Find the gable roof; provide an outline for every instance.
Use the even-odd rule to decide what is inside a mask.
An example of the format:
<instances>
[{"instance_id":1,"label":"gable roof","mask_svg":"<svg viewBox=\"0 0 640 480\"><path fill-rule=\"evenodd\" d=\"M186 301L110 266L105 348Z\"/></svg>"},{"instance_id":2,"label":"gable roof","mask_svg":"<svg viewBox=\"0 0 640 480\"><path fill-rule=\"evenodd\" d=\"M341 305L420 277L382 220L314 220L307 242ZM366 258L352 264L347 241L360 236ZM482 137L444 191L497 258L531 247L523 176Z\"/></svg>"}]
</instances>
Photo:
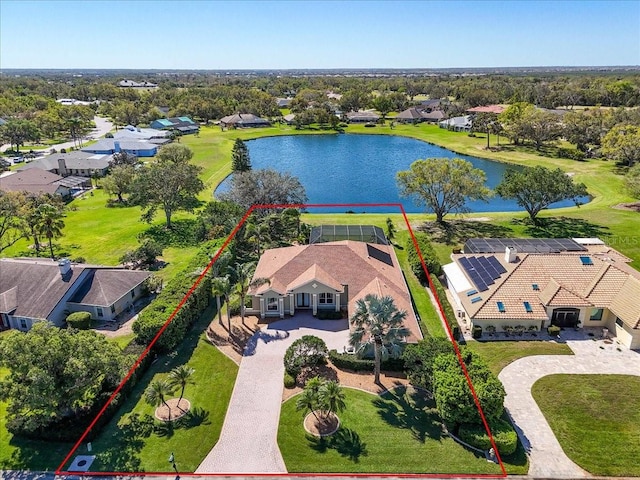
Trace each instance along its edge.
<instances>
[{"instance_id":1,"label":"gable roof","mask_svg":"<svg viewBox=\"0 0 640 480\"><path fill-rule=\"evenodd\" d=\"M89 152L77 151L72 152L52 154L34 161L20 168L19 171L37 168L49 171L54 170L59 168L59 159L64 159L65 163L67 169L83 169L102 170L108 168L113 158L112 154L97 154Z\"/></svg>"},{"instance_id":2,"label":"gable roof","mask_svg":"<svg viewBox=\"0 0 640 480\"><path fill-rule=\"evenodd\" d=\"M236 125L240 126L247 125L269 125L268 121L262 118L250 113L238 113L226 116L219 120L221 123L229 125Z\"/></svg>"},{"instance_id":3,"label":"gable roof","mask_svg":"<svg viewBox=\"0 0 640 480\"><path fill-rule=\"evenodd\" d=\"M473 107L466 110L467 112L478 113L488 113L499 114L503 112L506 108L501 105L493 104L495 105L489 105Z\"/></svg>"},{"instance_id":4,"label":"gable roof","mask_svg":"<svg viewBox=\"0 0 640 480\"><path fill-rule=\"evenodd\" d=\"M349 311L354 312L357 300L363 298L368 294L393 296L396 307L407 312L406 324L411 333L409 340L414 341L422 337L415 314L412 307L409 293L394 250L392 246L376 244L373 248L384 255L370 255L371 251L369 243L347 240L342 241L293 246L266 250L260 258L253 278L268 278L271 282L270 286L250 291L251 295L259 295L269 290L282 294L287 294L293 289L315 280L339 292L345 292L343 286L347 286Z\"/></svg>"},{"instance_id":5,"label":"gable roof","mask_svg":"<svg viewBox=\"0 0 640 480\"><path fill-rule=\"evenodd\" d=\"M136 151L144 150L145 151L157 149L157 145L146 141L131 139L127 139L121 140L113 138L106 138L100 140L94 144L82 148L82 152L98 152L109 151L115 154L116 150L116 142L118 143L121 150Z\"/></svg>"},{"instance_id":6,"label":"gable roof","mask_svg":"<svg viewBox=\"0 0 640 480\"><path fill-rule=\"evenodd\" d=\"M30 168L32 169L21 170L6 176L0 177L0 190L7 191L24 191L30 193L48 193L52 194L57 192L60 187L56 182L63 179L63 177L39 168Z\"/></svg>"},{"instance_id":7,"label":"gable roof","mask_svg":"<svg viewBox=\"0 0 640 480\"><path fill-rule=\"evenodd\" d=\"M91 269L80 287L69 301L75 303L103 306L110 306L137 286L149 277L151 273L144 271L134 271L118 269L99 268L97 269Z\"/></svg>"}]
</instances>

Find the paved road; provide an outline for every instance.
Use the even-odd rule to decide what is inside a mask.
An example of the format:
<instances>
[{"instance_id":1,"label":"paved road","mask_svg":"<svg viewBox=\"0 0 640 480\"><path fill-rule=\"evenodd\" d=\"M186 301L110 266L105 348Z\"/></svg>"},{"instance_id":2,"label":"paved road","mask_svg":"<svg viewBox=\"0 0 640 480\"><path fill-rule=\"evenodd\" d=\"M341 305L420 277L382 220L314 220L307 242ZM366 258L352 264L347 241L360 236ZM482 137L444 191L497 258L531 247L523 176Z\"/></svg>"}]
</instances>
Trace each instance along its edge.
<instances>
[{"instance_id":1,"label":"paved road","mask_svg":"<svg viewBox=\"0 0 640 480\"><path fill-rule=\"evenodd\" d=\"M567 457L537 404L531 394L531 388L538 379L551 374L620 374L640 376L640 354L627 350L617 351L614 345L604 344L602 340L583 339L579 340L567 340L567 344L574 352L575 356L555 356L547 355L522 358L510 364L501 371L499 375L507 393L505 403L506 410L512 418L522 442L528 453L530 463L529 476L536 478L579 478L591 476Z\"/></svg>"},{"instance_id":2,"label":"paved road","mask_svg":"<svg viewBox=\"0 0 640 480\"><path fill-rule=\"evenodd\" d=\"M341 351L348 341L348 327L347 320L320 320L297 312L295 318L275 322L255 334L246 347L223 426L220 439L198 468L195 473L287 473L286 468L277 444L277 434L282 398L284 369L283 362L284 352L293 341L309 334L323 338L329 348Z\"/></svg>"},{"instance_id":3,"label":"paved road","mask_svg":"<svg viewBox=\"0 0 640 480\"><path fill-rule=\"evenodd\" d=\"M91 140L100 138L113 129L113 123L103 117L95 116L93 120L97 127L90 132L89 132L86 138L87 140ZM54 149L59 150L63 148L67 149L71 147L75 147L74 141L70 141L50 146L48 150ZM10 148L11 144L5 144L0 147L0 151L4 152ZM26 147L22 147L22 150L28 152L29 148L28 146Z\"/></svg>"}]
</instances>

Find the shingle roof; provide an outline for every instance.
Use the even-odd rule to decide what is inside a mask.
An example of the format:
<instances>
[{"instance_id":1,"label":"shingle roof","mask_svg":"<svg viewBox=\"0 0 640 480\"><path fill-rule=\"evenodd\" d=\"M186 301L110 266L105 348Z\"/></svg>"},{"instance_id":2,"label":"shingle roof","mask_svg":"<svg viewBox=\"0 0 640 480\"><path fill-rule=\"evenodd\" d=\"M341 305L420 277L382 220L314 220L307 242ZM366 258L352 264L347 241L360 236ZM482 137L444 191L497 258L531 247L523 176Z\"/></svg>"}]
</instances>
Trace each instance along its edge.
<instances>
[{"instance_id":1,"label":"shingle roof","mask_svg":"<svg viewBox=\"0 0 640 480\"><path fill-rule=\"evenodd\" d=\"M149 277L151 273L143 271L132 271L128 270L99 268L91 270L82 285L69 301L71 302L102 306L110 306L115 302Z\"/></svg>"},{"instance_id":2,"label":"shingle roof","mask_svg":"<svg viewBox=\"0 0 640 480\"><path fill-rule=\"evenodd\" d=\"M89 152L77 151L72 152L52 154L27 164L19 169L20 171L35 168L40 168L48 171L58 169L59 165L58 160L64 158L67 169L97 169L101 170L109 167L109 165L113 158L112 154L97 154Z\"/></svg>"},{"instance_id":3,"label":"shingle roof","mask_svg":"<svg viewBox=\"0 0 640 480\"><path fill-rule=\"evenodd\" d=\"M57 192L59 187L55 182L62 179L63 177L39 168L32 168L30 169L17 171L10 175L0 177L0 190L9 191L24 191L30 193L48 193L52 194Z\"/></svg>"},{"instance_id":4,"label":"shingle roof","mask_svg":"<svg viewBox=\"0 0 640 480\"><path fill-rule=\"evenodd\" d=\"M145 141L133 140L107 139L105 138L90 146L81 148L83 152L100 152L107 151L116 152L115 143L118 142L121 150L128 150L132 151L149 150L157 149L157 145Z\"/></svg>"},{"instance_id":5,"label":"shingle roof","mask_svg":"<svg viewBox=\"0 0 640 480\"><path fill-rule=\"evenodd\" d=\"M248 113L238 113L232 115L226 116L221 119L220 122L225 124L242 126L243 125L253 125L257 124L262 125L267 125L270 123L268 121L255 115Z\"/></svg>"},{"instance_id":6,"label":"shingle roof","mask_svg":"<svg viewBox=\"0 0 640 480\"><path fill-rule=\"evenodd\" d=\"M313 279L313 274L317 275L315 280L342 292L342 285L348 285L348 303L350 312L354 311L356 301L370 293L392 296L398 309L407 311L406 325L411 330L410 342L422 338L412 305L409 293L392 246L376 244L375 248L387 254L391 260L391 265L369 255L368 243L347 240L331 242L271 249L265 251L259 261L253 278L269 278L272 286L249 293L259 294L270 289L275 291L275 284L286 288L285 293L294 286L301 285Z\"/></svg>"}]
</instances>

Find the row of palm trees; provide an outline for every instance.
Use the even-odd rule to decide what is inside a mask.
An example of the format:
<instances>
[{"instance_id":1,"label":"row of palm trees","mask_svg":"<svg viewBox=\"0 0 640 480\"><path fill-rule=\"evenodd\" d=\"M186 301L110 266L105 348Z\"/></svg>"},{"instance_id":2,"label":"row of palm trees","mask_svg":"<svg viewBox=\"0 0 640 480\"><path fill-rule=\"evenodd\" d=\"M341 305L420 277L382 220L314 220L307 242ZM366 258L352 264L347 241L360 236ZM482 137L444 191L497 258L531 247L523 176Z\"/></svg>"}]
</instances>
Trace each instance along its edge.
<instances>
[{"instance_id":1,"label":"row of palm trees","mask_svg":"<svg viewBox=\"0 0 640 480\"><path fill-rule=\"evenodd\" d=\"M162 405L166 407L169 413L169 419L171 419L171 409L167 403L166 398L173 394L179 386L181 391L177 406L182 410L180 403L184 395L185 388L189 384L196 384L191 378L195 370L187 365L182 365L171 370L167 378L163 380L154 380L145 391L144 396L146 402L155 407Z\"/></svg>"}]
</instances>

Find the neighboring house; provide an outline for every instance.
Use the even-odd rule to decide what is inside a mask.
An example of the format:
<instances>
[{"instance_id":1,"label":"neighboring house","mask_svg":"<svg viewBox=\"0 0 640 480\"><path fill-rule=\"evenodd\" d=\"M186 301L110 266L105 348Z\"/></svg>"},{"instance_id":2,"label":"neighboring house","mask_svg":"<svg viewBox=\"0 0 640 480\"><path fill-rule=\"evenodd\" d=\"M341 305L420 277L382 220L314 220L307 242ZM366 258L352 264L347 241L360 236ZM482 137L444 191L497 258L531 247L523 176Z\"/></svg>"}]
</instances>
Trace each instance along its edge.
<instances>
[{"instance_id":1,"label":"neighboring house","mask_svg":"<svg viewBox=\"0 0 640 480\"><path fill-rule=\"evenodd\" d=\"M290 98L276 98L276 103L279 109L280 108L287 108L290 106L291 102L294 99Z\"/></svg>"},{"instance_id":2,"label":"neighboring house","mask_svg":"<svg viewBox=\"0 0 640 480\"><path fill-rule=\"evenodd\" d=\"M396 307L407 312L405 326L411 331L407 341L414 342L423 338L412 306L410 294L392 246L347 240L279 248L266 250L260 258L253 278L267 278L270 283L251 290L252 308L246 312L262 317L281 317L292 315L301 310L317 314L319 310L346 311L349 315L356 311L356 301L370 294L393 297Z\"/></svg>"},{"instance_id":3,"label":"neighboring house","mask_svg":"<svg viewBox=\"0 0 640 480\"><path fill-rule=\"evenodd\" d=\"M57 99L56 102L62 105L68 106L77 105L82 105L87 106L92 104L92 102L82 101L76 99L62 98L61 99Z\"/></svg>"},{"instance_id":4,"label":"neighboring house","mask_svg":"<svg viewBox=\"0 0 640 480\"><path fill-rule=\"evenodd\" d=\"M283 120L286 124L290 125L294 123L296 115L296 114L291 113L283 116Z\"/></svg>"},{"instance_id":5,"label":"neighboring house","mask_svg":"<svg viewBox=\"0 0 640 480\"><path fill-rule=\"evenodd\" d=\"M445 116L443 112L439 110L434 110L417 107L412 107L398 114L393 120L400 123L410 123L433 122L433 123L441 121Z\"/></svg>"},{"instance_id":6,"label":"neighboring house","mask_svg":"<svg viewBox=\"0 0 640 480\"><path fill-rule=\"evenodd\" d=\"M156 88L159 86L158 85L148 81L138 82L130 80L124 79L124 80L119 81L118 86L124 88Z\"/></svg>"},{"instance_id":7,"label":"neighboring house","mask_svg":"<svg viewBox=\"0 0 640 480\"><path fill-rule=\"evenodd\" d=\"M249 113L239 113L223 117L220 121L220 125L224 128L247 128L266 127L271 125L269 121Z\"/></svg>"},{"instance_id":8,"label":"neighboring house","mask_svg":"<svg viewBox=\"0 0 640 480\"><path fill-rule=\"evenodd\" d=\"M370 111L361 111L355 112L347 112L346 115L347 120L351 123L376 123L380 119L379 115Z\"/></svg>"},{"instance_id":9,"label":"neighboring house","mask_svg":"<svg viewBox=\"0 0 640 480\"><path fill-rule=\"evenodd\" d=\"M200 125L188 117L171 117L173 118L158 119L151 122L150 126L152 129L169 130L176 131L183 135L199 133Z\"/></svg>"},{"instance_id":10,"label":"neighboring house","mask_svg":"<svg viewBox=\"0 0 640 480\"><path fill-rule=\"evenodd\" d=\"M10 174L0 177L0 191L17 191L37 195L45 193L59 195L65 199L75 193L91 187L91 179L74 176L63 177L40 168L32 168L26 170L16 171Z\"/></svg>"},{"instance_id":11,"label":"neighboring house","mask_svg":"<svg viewBox=\"0 0 640 480\"><path fill-rule=\"evenodd\" d=\"M330 91L326 93L327 99L339 101L342 99L343 95L341 94Z\"/></svg>"},{"instance_id":12,"label":"neighboring house","mask_svg":"<svg viewBox=\"0 0 640 480\"><path fill-rule=\"evenodd\" d=\"M5 119L1 118L0 119L0 126L1 126L7 123Z\"/></svg>"},{"instance_id":13,"label":"neighboring house","mask_svg":"<svg viewBox=\"0 0 640 480\"><path fill-rule=\"evenodd\" d=\"M67 315L72 312L89 311L95 320L117 321L118 315L130 308L143 293L145 280L150 276L149 272L135 271L106 267L73 264L67 259L57 262L46 259L16 259L2 258L0 265L0 328L5 329L10 328L28 331L36 321L49 321L58 326L62 326Z\"/></svg>"},{"instance_id":14,"label":"neighboring house","mask_svg":"<svg viewBox=\"0 0 640 480\"><path fill-rule=\"evenodd\" d=\"M442 128L459 132L463 131L470 132L472 125L472 118L470 115L464 116L454 117L447 119L438 122L439 127Z\"/></svg>"},{"instance_id":15,"label":"neighboring house","mask_svg":"<svg viewBox=\"0 0 640 480\"><path fill-rule=\"evenodd\" d=\"M464 316L470 327L479 326L485 331L490 326L499 331L518 326L537 331L552 325L563 327L605 327L625 346L632 349L640 349L640 273L629 266L630 260L598 239L472 239L466 243L463 254L452 254L453 263L443 266L449 288L453 295L459 316Z\"/></svg>"},{"instance_id":16,"label":"neighboring house","mask_svg":"<svg viewBox=\"0 0 640 480\"><path fill-rule=\"evenodd\" d=\"M87 152L95 154L110 155L117 153L122 152L140 157L152 157L156 155L158 149L158 145L146 141L134 140L118 140L114 138L104 138L92 145L81 148L82 152Z\"/></svg>"},{"instance_id":17,"label":"neighboring house","mask_svg":"<svg viewBox=\"0 0 640 480\"><path fill-rule=\"evenodd\" d=\"M34 161L20 168L19 171L37 168L65 177L73 175L82 177L105 176L113 158L113 154L97 154L80 151L74 151L67 153L60 153L52 154Z\"/></svg>"},{"instance_id":18,"label":"neighboring house","mask_svg":"<svg viewBox=\"0 0 640 480\"><path fill-rule=\"evenodd\" d=\"M171 135L170 131L150 128L143 128L135 127L131 125L127 125L127 126L119 130L113 134L113 139L121 141L145 141L157 145L162 145L171 142Z\"/></svg>"}]
</instances>

